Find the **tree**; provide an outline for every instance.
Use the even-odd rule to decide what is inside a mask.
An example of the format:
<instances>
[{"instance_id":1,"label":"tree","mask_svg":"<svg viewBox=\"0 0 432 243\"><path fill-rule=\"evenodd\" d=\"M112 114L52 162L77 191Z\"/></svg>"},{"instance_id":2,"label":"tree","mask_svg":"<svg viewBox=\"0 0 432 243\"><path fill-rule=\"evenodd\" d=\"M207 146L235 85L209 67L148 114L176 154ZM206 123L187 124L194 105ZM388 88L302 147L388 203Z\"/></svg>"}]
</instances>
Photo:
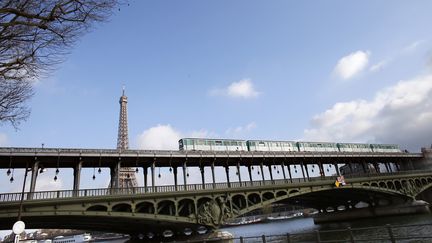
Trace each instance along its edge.
<instances>
[{"instance_id":1,"label":"tree","mask_svg":"<svg viewBox=\"0 0 432 243\"><path fill-rule=\"evenodd\" d=\"M56 65L60 63L73 45L82 35L86 33L95 22L101 22L107 20L115 6L119 4L117 0L0 0L0 123L10 122L16 129L20 122L27 119L31 111L25 103L33 94L32 85L35 81L51 72Z\"/></svg>"}]
</instances>

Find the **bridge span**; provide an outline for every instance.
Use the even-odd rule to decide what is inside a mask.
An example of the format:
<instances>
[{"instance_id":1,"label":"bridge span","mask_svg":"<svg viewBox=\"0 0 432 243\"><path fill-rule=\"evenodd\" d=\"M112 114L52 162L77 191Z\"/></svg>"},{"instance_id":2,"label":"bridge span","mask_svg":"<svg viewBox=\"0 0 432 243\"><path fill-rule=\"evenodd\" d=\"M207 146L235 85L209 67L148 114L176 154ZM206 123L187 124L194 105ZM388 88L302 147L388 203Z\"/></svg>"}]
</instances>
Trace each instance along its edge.
<instances>
[{"instance_id":1,"label":"bridge span","mask_svg":"<svg viewBox=\"0 0 432 243\"><path fill-rule=\"evenodd\" d=\"M252 180L252 170L256 168L261 171L262 180L264 181L264 169L268 170L271 181L277 165L282 170L284 180L293 178L292 171L296 165L304 180L309 179L314 166L318 168L321 176L329 175L323 166L334 166L336 172L339 176L339 165L348 164L352 171L356 169L352 167L360 168L365 173L371 169L380 174L383 167L388 172L394 172L409 169L414 169L417 164L424 160L424 153L374 153L366 152L362 153L336 152L260 152L238 151L221 152L211 151L177 151L143 150L87 149L49 148L0 148L0 169L28 168L31 173L30 192L35 191L39 168L73 168L73 190L79 190L81 169L85 167L95 168L109 168L112 186L118 185L120 167L141 167L144 175L144 185L146 189L150 178L151 186L155 187L155 168L160 167L170 168L173 172L174 180L177 189L178 181L177 172L179 168L183 170L183 185L187 185L187 167L200 167L202 181L203 185L205 181L204 167L210 167L213 184L217 182L214 173L216 167L223 167L226 173L226 179L229 187L230 183L229 170L235 167L239 182L245 181L245 178L241 178L240 167L246 167L249 173L249 180Z\"/></svg>"},{"instance_id":2,"label":"bridge span","mask_svg":"<svg viewBox=\"0 0 432 243\"><path fill-rule=\"evenodd\" d=\"M368 153L310 152L268 153L264 152L164 151L92 149L34 148L0 148L0 169L25 168L26 173L31 172L30 189L23 193L12 193L0 194L0 229L10 229L17 216L22 199L22 217L29 228L72 228L90 230L101 230L133 234L153 232L159 234L167 229L177 232L183 232L186 227L197 231L199 227L216 228L233 218L274 203L285 203L315 208L323 213L340 209L353 210L362 202L372 209L390 205L398 205L413 201L432 186L432 170L414 170L424 164L425 159L430 160L424 153ZM123 167L143 167L144 187L125 188L79 189L80 174L83 167L98 168L104 167L110 169L111 181L118 180L119 169ZM35 192L38 171L43 168L73 168L74 181L72 190ZM164 186L155 185L155 170L159 167L171 168L174 179L174 185ZM201 175L201 184L191 184L187 182L188 167L198 167ZM216 182L215 167L224 167L226 174L226 182ZM342 164L344 168L346 185L338 187L334 184L340 173ZM206 184L204 167L210 167L212 182ZM229 169L236 169L237 181L230 181ZM254 169L260 172L261 180L253 180L252 175ZM183 170L183 183L179 184L177 172L179 168ZM243 178L239 167L247 167L248 178ZM282 171L283 179L274 180L273 173ZM264 170L268 170L269 178L264 178ZM334 173L329 172L330 165L334 169ZM320 173L312 173L314 169ZM150 176L151 186L148 182Z\"/></svg>"}]
</instances>

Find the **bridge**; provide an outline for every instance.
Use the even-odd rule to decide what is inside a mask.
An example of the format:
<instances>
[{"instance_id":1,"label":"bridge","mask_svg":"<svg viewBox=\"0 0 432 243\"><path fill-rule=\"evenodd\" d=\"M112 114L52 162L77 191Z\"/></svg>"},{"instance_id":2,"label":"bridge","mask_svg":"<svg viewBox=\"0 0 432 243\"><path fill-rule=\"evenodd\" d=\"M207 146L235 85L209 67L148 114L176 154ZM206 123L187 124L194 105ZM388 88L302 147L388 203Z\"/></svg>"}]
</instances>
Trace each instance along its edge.
<instances>
[{"instance_id":1,"label":"bridge","mask_svg":"<svg viewBox=\"0 0 432 243\"><path fill-rule=\"evenodd\" d=\"M416 153L372 153L300 152L280 153L236 152L200 152L128 150L124 151L101 149L80 149L0 148L0 169L24 168L31 173L30 189L24 193L10 193L0 194L0 229L10 229L17 216L21 201L23 210L22 216L28 228L71 228L92 230L113 231L132 234L147 233L160 234L167 229L177 233L182 232L187 228L195 231L203 227L216 228L233 218L274 203L286 203L315 208L322 212L333 211L339 209L354 210L361 201L372 209L383 206L403 204L413 200L421 195L432 186L432 171L415 169L429 159L430 152ZM144 175L144 187L126 188L80 189L79 184L81 167L109 167L112 180L117 180L120 166L129 167L142 167ZM73 168L74 184L72 190L48 191L35 191L38 169L43 168ZM168 167L172 169L174 178L174 185L162 186L155 185L155 171L156 167ZM198 184L187 183L187 167L200 167L202 183ZM346 185L340 187L334 186L341 164L346 164L352 173L345 175ZM224 167L226 174L226 182L216 182L215 167ZM212 183L205 183L204 167L211 167ZM252 168L261 171L262 180L252 180ZM229 168L236 168L238 180L230 181ZM183 184L179 185L177 175L178 166L183 169ZM280 168L284 179L273 179L273 173ZM239 167L246 167L249 175L247 180L243 177ZM329 174L324 166L334 166L336 174ZM298 179L293 174L292 169L301 171L301 175ZM264 179L264 169L268 170L271 179ZM151 187L147 182L150 169ZM315 167L320 173L311 173Z\"/></svg>"}]
</instances>

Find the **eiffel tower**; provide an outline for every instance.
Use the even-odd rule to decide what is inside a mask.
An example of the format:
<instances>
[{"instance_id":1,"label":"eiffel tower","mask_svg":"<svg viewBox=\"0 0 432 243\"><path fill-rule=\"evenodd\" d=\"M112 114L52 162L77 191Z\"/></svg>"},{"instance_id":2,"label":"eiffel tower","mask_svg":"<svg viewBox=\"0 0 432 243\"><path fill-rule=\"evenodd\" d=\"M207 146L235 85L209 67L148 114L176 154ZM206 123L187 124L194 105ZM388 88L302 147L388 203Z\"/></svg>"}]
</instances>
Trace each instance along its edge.
<instances>
[{"instance_id":1,"label":"eiffel tower","mask_svg":"<svg viewBox=\"0 0 432 243\"><path fill-rule=\"evenodd\" d=\"M128 133L127 110L127 96L125 96L125 90L123 86L123 91L119 101L120 105L120 114L118 132L117 146L117 150L122 151L129 149L128 140ZM119 185L115 185L115 183L111 183L111 187L127 188L136 187L138 186L137 181L135 175L135 169L128 167L121 167L119 173Z\"/></svg>"}]
</instances>

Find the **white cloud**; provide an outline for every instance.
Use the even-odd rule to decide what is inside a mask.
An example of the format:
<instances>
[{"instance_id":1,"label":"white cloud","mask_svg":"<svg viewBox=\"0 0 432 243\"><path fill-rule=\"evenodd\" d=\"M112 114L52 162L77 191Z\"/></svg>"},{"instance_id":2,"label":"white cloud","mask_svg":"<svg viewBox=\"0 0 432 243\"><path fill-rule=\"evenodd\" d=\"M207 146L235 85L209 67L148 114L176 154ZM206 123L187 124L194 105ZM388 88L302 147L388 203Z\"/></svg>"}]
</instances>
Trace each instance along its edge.
<instances>
[{"instance_id":1,"label":"white cloud","mask_svg":"<svg viewBox=\"0 0 432 243\"><path fill-rule=\"evenodd\" d=\"M178 140L185 137L198 138L217 138L221 137L216 133L203 129L198 130L189 132L183 132L173 128L170 124L164 125L159 124L146 130L139 134L137 139L138 149L157 150L178 150ZM230 136L236 136L244 134L256 128L256 122L251 122L243 126L239 126L232 128L230 128L225 131L225 135Z\"/></svg>"},{"instance_id":2,"label":"white cloud","mask_svg":"<svg viewBox=\"0 0 432 243\"><path fill-rule=\"evenodd\" d=\"M8 142L8 139L6 134L0 133L0 146L7 146Z\"/></svg>"},{"instance_id":3,"label":"white cloud","mask_svg":"<svg viewBox=\"0 0 432 243\"><path fill-rule=\"evenodd\" d=\"M417 150L421 147L431 143L432 131L432 92L432 75L415 77L411 80L401 81L393 86L376 93L375 97L371 100L356 100L337 103L331 108L322 113L315 116L312 121L312 128L304 130L304 135L306 140L319 140L349 142L372 142L397 143L407 148Z\"/></svg>"},{"instance_id":4,"label":"white cloud","mask_svg":"<svg viewBox=\"0 0 432 243\"><path fill-rule=\"evenodd\" d=\"M235 98L254 98L258 96L259 96L260 92L256 91L253 84L250 79L243 79L239 81L231 83L227 88L223 89L214 89L210 91L210 95L218 96L223 95L229 96Z\"/></svg>"},{"instance_id":5,"label":"white cloud","mask_svg":"<svg viewBox=\"0 0 432 243\"><path fill-rule=\"evenodd\" d=\"M237 136L250 131L256 128L257 126L255 122L251 122L243 126L238 126L234 128L230 128L226 130L225 134L229 136Z\"/></svg>"},{"instance_id":6,"label":"white cloud","mask_svg":"<svg viewBox=\"0 0 432 243\"><path fill-rule=\"evenodd\" d=\"M386 60L382 61L381 61L376 64L372 65L369 70L372 72L376 72L382 70L388 63L388 61Z\"/></svg>"},{"instance_id":7,"label":"white cloud","mask_svg":"<svg viewBox=\"0 0 432 243\"><path fill-rule=\"evenodd\" d=\"M404 51L409 51L407 52L415 51L418 47L426 42L425 40L418 40L416 41L415 41L410 44L404 48Z\"/></svg>"},{"instance_id":8,"label":"white cloud","mask_svg":"<svg viewBox=\"0 0 432 243\"><path fill-rule=\"evenodd\" d=\"M370 53L369 51L361 51L359 50L341 58L338 62L333 71L335 75L341 79L346 80L352 78L361 72L368 65Z\"/></svg>"},{"instance_id":9,"label":"white cloud","mask_svg":"<svg viewBox=\"0 0 432 243\"><path fill-rule=\"evenodd\" d=\"M159 124L156 126L148 129L138 136L138 144L139 148L144 149L167 150L178 150L178 141L181 137L181 133L173 128L169 125L161 125Z\"/></svg>"}]
</instances>

